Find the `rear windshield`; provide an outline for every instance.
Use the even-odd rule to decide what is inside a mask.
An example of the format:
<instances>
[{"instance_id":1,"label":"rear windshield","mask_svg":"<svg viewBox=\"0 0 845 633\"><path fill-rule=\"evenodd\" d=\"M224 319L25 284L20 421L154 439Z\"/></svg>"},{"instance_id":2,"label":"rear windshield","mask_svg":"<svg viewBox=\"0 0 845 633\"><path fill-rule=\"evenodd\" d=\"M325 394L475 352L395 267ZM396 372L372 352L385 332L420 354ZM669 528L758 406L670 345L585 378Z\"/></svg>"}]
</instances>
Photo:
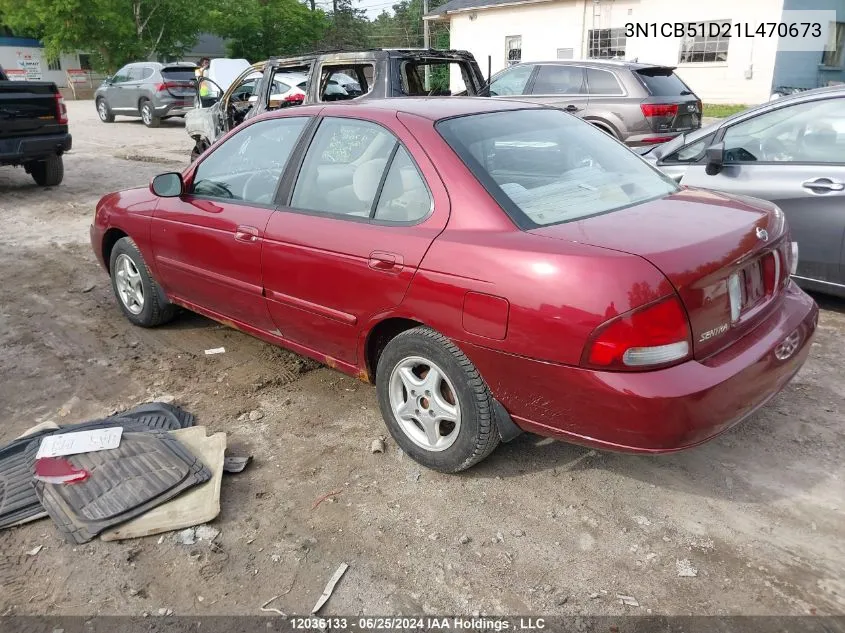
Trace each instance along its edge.
<instances>
[{"instance_id":1,"label":"rear windshield","mask_svg":"<svg viewBox=\"0 0 845 633\"><path fill-rule=\"evenodd\" d=\"M526 109L474 115L444 120L437 124L437 130L519 227L526 229L575 220L612 211L666 196L677 191L678 187L673 181L649 166L638 156L593 126L558 110L548 109Z\"/></svg>"},{"instance_id":2,"label":"rear windshield","mask_svg":"<svg viewBox=\"0 0 845 633\"><path fill-rule=\"evenodd\" d=\"M640 80L642 81L652 96L673 96L692 95L693 93L685 83L669 68L650 68L635 71Z\"/></svg>"},{"instance_id":3,"label":"rear windshield","mask_svg":"<svg viewBox=\"0 0 845 633\"><path fill-rule=\"evenodd\" d=\"M190 67L164 67L161 72L163 79L170 81L190 81L195 79L195 69Z\"/></svg>"}]
</instances>

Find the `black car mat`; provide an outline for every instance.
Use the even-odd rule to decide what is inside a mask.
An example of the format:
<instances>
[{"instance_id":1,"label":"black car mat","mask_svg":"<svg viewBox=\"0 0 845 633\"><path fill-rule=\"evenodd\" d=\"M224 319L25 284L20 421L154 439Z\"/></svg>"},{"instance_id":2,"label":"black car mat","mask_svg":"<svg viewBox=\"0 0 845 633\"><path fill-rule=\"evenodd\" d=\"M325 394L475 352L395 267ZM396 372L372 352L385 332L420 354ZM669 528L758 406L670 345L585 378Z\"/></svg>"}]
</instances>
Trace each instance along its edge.
<instances>
[{"instance_id":1,"label":"black car mat","mask_svg":"<svg viewBox=\"0 0 845 633\"><path fill-rule=\"evenodd\" d=\"M24 438L17 439L0 449L0 530L30 520L38 519L45 514L32 486L32 470L35 452L29 462L25 455L26 449L30 444L39 444L39 440L48 435L60 434L116 426L123 426L125 431L138 432L157 430L174 430L194 425L195 416L175 406L164 403L153 402L141 405L112 417L77 424L65 425L57 429L44 429Z\"/></svg>"},{"instance_id":2,"label":"black car mat","mask_svg":"<svg viewBox=\"0 0 845 633\"><path fill-rule=\"evenodd\" d=\"M124 432L119 446L115 449L72 455L64 457L75 467L87 470L90 476L84 481L73 484L51 484L36 480L33 485L39 500L62 534L70 542L80 544L90 541L100 532L137 516L169 500L187 489L210 479L212 473L177 440L165 431ZM27 447L26 457L34 460L37 444Z\"/></svg>"}]
</instances>

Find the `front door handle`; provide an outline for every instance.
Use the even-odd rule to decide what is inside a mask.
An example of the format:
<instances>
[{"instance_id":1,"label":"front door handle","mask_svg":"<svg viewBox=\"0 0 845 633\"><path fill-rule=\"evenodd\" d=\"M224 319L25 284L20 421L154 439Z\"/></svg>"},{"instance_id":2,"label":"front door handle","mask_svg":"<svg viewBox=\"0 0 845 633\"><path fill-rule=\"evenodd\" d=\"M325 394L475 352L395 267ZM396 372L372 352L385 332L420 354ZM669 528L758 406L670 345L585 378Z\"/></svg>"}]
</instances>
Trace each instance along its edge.
<instances>
[{"instance_id":1,"label":"front door handle","mask_svg":"<svg viewBox=\"0 0 845 633\"><path fill-rule=\"evenodd\" d=\"M234 235L235 240L248 243L257 241L258 237L258 229L254 227L245 225L238 226Z\"/></svg>"},{"instance_id":2,"label":"front door handle","mask_svg":"<svg viewBox=\"0 0 845 633\"><path fill-rule=\"evenodd\" d=\"M399 255L392 253L377 251L373 251L369 257L368 264L371 269L391 273L399 273L403 268L403 258Z\"/></svg>"},{"instance_id":3,"label":"front door handle","mask_svg":"<svg viewBox=\"0 0 845 633\"><path fill-rule=\"evenodd\" d=\"M802 187L812 190L818 190L818 192L841 191L845 190L845 183L833 180L829 178L820 177L802 183Z\"/></svg>"},{"instance_id":4,"label":"front door handle","mask_svg":"<svg viewBox=\"0 0 845 633\"><path fill-rule=\"evenodd\" d=\"M579 111L579 108L576 106L571 104L566 106L563 109L567 112L573 113Z\"/></svg>"}]
</instances>

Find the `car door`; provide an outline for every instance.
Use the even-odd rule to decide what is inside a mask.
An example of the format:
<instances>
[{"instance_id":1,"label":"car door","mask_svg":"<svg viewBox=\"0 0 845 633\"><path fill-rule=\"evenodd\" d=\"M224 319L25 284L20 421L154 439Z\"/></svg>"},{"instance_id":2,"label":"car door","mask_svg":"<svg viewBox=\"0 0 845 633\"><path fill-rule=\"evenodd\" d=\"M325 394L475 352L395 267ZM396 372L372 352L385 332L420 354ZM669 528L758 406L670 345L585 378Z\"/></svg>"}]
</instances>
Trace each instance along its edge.
<instances>
[{"instance_id":1,"label":"car door","mask_svg":"<svg viewBox=\"0 0 845 633\"><path fill-rule=\"evenodd\" d=\"M180 197L160 200L151 225L151 239L157 273L166 291L175 297L225 318L265 330L274 329L264 300L261 269L261 253L265 243L265 228L274 208L278 182L301 133L310 119L304 116L261 120L244 127L203 155L185 178L185 193Z\"/></svg>"},{"instance_id":2,"label":"car door","mask_svg":"<svg viewBox=\"0 0 845 633\"><path fill-rule=\"evenodd\" d=\"M139 108L139 102L141 94L141 87L147 68L143 66L135 66L129 69L128 81L123 84L123 90L122 97L125 101L125 107L130 107L140 113ZM152 68L150 71L148 76L152 76Z\"/></svg>"},{"instance_id":3,"label":"car door","mask_svg":"<svg viewBox=\"0 0 845 633\"><path fill-rule=\"evenodd\" d=\"M129 101L126 90L126 85L130 78L131 66L125 66L115 73L108 86L106 92L106 97L110 108L115 111L126 110L129 106Z\"/></svg>"},{"instance_id":4,"label":"car door","mask_svg":"<svg viewBox=\"0 0 845 633\"><path fill-rule=\"evenodd\" d=\"M785 213L793 238L799 244L799 260L797 276L825 283L843 284L843 240L845 236L845 98L835 97L802 102L767 111L724 128L714 139L725 143L724 166L718 174L706 175L706 159L688 168L682 180L682 184L759 197L775 202Z\"/></svg>"},{"instance_id":5,"label":"car door","mask_svg":"<svg viewBox=\"0 0 845 633\"><path fill-rule=\"evenodd\" d=\"M354 108L340 105L323 110L332 113L320 121L301 163L298 175L290 181L278 212L272 216L266 230L266 244L262 254L265 290L271 316L283 337L338 362L353 364L357 361L357 341L373 319L399 305L427 249L446 224L449 212L448 197L435 169L415 139L393 116L372 114L372 121L354 118Z\"/></svg>"},{"instance_id":6,"label":"car door","mask_svg":"<svg viewBox=\"0 0 845 633\"><path fill-rule=\"evenodd\" d=\"M586 76L584 67L567 64L538 64L536 73L533 74L526 91L532 102L553 106L580 117L584 114L589 102L589 96L587 91Z\"/></svg>"}]
</instances>

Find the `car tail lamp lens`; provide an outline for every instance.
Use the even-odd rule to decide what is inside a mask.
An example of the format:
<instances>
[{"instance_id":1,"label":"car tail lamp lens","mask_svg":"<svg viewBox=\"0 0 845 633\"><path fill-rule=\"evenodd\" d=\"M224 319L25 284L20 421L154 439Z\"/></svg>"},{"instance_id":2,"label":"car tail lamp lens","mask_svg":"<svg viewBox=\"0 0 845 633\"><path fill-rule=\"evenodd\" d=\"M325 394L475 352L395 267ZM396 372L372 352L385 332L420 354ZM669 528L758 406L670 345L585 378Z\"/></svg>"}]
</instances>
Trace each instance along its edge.
<instances>
[{"instance_id":1,"label":"car tail lamp lens","mask_svg":"<svg viewBox=\"0 0 845 633\"><path fill-rule=\"evenodd\" d=\"M644 145L651 144L661 144L672 140L675 136L661 136L657 137L649 137L642 139L641 143L646 144Z\"/></svg>"},{"instance_id":2,"label":"car tail lamp lens","mask_svg":"<svg viewBox=\"0 0 845 633\"><path fill-rule=\"evenodd\" d=\"M582 365L598 369L632 371L666 366L689 358L691 351L691 334L688 319L678 297L671 295L645 306L616 317L598 327L586 345L582 357Z\"/></svg>"},{"instance_id":3,"label":"car tail lamp lens","mask_svg":"<svg viewBox=\"0 0 845 633\"><path fill-rule=\"evenodd\" d=\"M676 117L678 109L678 104L641 104L641 109L644 116L648 118L655 117Z\"/></svg>"},{"instance_id":4,"label":"car tail lamp lens","mask_svg":"<svg viewBox=\"0 0 845 633\"><path fill-rule=\"evenodd\" d=\"M55 96L56 110L56 116L58 124L67 124L69 120L68 118L66 105L62 95L57 93Z\"/></svg>"},{"instance_id":5,"label":"car tail lamp lens","mask_svg":"<svg viewBox=\"0 0 845 633\"><path fill-rule=\"evenodd\" d=\"M163 92L163 91L185 87L185 83L173 82L166 82L157 84L156 88L157 92Z\"/></svg>"},{"instance_id":6,"label":"car tail lamp lens","mask_svg":"<svg viewBox=\"0 0 845 633\"><path fill-rule=\"evenodd\" d=\"M304 99L304 95L293 94L285 97L284 100L285 102L294 103L301 103Z\"/></svg>"}]
</instances>

